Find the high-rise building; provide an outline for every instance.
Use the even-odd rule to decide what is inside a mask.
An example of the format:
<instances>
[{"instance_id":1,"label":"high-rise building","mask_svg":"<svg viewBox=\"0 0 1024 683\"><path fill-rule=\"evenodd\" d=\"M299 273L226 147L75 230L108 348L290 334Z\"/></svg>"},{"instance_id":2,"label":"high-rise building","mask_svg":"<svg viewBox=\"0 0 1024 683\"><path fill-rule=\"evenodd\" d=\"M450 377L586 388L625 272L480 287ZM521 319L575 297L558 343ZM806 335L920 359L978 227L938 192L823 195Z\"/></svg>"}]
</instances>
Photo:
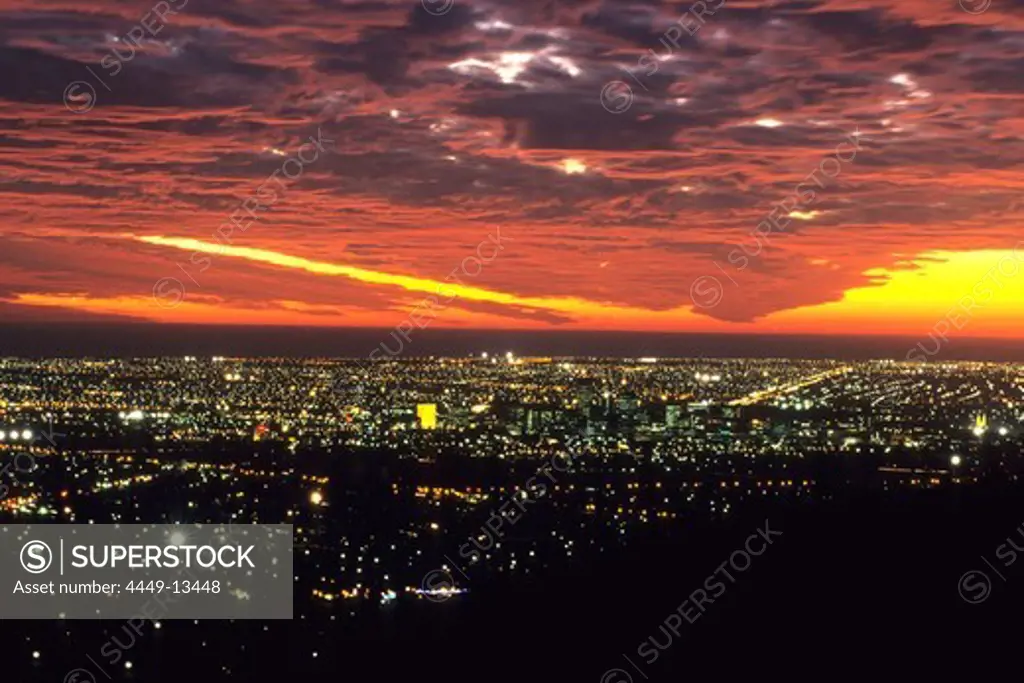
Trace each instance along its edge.
<instances>
[{"instance_id":1,"label":"high-rise building","mask_svg":"<svg viewBox=\"0 0 1024 683\"><path fill-rule=\"evenodd\" d=\"M976 415L975 425L972 431L977 436L983 436L988 429L988 422L987 417L983 414Z\"/></svg>"},{"instance_id":2,"label":"high-rise building","mask_svg":"<svg viewBox=\"0 0 1024 683\"><path fill-rule=\"evenodd\" d=\"M416 410L417 417L419 421L419 425L421 429L435 429L438 423L437 416L437 408L436 404L418 404Z\"/></svg>"},{"instance_id":3,"label":"high-rise building","mask_svg":"<svg viewBox=\"0 0 1024 683\"><path fill-rule=\"evenodd\" d=\"M547 406L532 406L525 409L525 426L523 432L528 435L535 435L540 434L551 428L555 422L558 412L552 408Z\"/></svg>"},{"instance_id":4,"label":"high-rise building","mask_svg":"<svg viewBox=\"0 0 1024 683\"><path fill-rule=\"evenodd\" d=\"M597 396L597 390L593 383L589 382L580 385L577 392L577 400L582 410L587 413L594 402L595 397Z\"/></svg>"},{"instance_id":5,"label":"high-rise building","mask_svg":"<svg viewBox=\"0 0 1024 683\"><path fill-rule=\"evenodd\" d=\"M676 430L680 425L680 421L681 407L678 405L667 405L665 408L665 425L668 430Z\"/></svg>"}]
</instances>

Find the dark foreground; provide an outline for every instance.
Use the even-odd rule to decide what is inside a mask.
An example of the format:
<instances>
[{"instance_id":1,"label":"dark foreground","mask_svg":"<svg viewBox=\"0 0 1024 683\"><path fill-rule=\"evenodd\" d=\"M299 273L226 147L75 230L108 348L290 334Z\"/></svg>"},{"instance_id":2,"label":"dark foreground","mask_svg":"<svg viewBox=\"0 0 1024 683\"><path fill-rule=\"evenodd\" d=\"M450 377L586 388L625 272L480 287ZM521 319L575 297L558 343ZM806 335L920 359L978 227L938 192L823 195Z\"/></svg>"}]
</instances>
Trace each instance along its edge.
<instances>
[{"instance_id":1,"label":"dark foreground","mask_svg":"<svg viewBox=\"0 0 1024 683\"><path fill-rule=\"evenodd\" d=\"M73 668L86 668L96 680L182 681L187 680L286 680L573 681L619 683L707 678L731 680L750 675L806 679L981 674L1005 669L1016 660L1024 565L1006 544L1009 537L1024 549L1024 537L1016 532L1024 519L1024 486L962 488L894 495L860 494L825 503L747 508L727 522L704 527L680 526L671 539L647 538L610 553L584 558L573 569L511 585L474 586L474 593L439 604L416 601L363 611L355 616L338 609L295 622L206 622L146 627L124 652L133 669L117 665L99 673L88 657L106 664L99 651L114 636L127 645L122 622L5 622L0 625L10 680L89 683L89 676L65 677ZM773 541L743 572L719 573L725 592L707 578L767 522ZM672 615L692 593L708 584L719 597L699 611L691 601L682 607L693 623ZM960 578L971 570L983 570L992 582L987 594L981 574Z\"/></svg>"}]
</instances>

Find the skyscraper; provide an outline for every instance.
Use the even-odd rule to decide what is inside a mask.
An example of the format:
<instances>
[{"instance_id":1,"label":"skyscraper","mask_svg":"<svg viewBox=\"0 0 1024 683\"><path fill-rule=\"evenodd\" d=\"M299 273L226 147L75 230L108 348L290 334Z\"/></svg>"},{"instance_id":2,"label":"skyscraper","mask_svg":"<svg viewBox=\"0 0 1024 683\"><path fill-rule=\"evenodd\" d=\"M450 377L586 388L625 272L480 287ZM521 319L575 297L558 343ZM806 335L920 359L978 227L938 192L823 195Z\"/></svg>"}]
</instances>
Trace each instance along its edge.
<instances>
[{"instance_id":1,"label":"skyscraper","mask_svg":"<svg viewBox=\"0 0 1024 683\"><path fill-rule=\"evenodd\" d=\"M418 404L416 409L417 417L419 421L419 425L421 429L435 429L438 423L437 416L437 408L436 404Z\"/></svg>"}]
</instances>

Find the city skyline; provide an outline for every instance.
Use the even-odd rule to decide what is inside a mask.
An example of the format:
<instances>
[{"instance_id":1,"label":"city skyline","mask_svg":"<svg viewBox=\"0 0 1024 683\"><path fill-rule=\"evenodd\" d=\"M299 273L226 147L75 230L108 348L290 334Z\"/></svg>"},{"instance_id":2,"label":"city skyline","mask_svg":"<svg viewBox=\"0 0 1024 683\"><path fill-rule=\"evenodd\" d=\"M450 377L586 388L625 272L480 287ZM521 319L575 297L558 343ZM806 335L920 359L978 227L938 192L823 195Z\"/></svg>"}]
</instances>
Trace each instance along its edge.
<instances>
[{"instance_id":1,"label":"city skyline","mask_svg":"<svg viewBox=\"0 0 1024 683\"><path fill-rule=\"evenodd\" d=\"M167 583L147 576L148 558L126 584L111 583L97 603L23 602L35 619L5 618L17 680L77 683L195 678L274 680L297 675L314 678L364 671L395 679L432 671L452 673L452 680L522 680L542 663L549 680L619 683L670 680L697 667L721 674L723 660L738 649L765 653L808 648L800 663L832 661L864 632L907 644L910 659L957 628L973 661L977 644L1015 635L991 611L1011 611L1019 604L1014 504L1021 499L1024 364L756 359L527 359L497 354L453 359L396 358L374 364L357 359L181 357L0 359L0 514L6 562L17 566L20 548L39 548L41 529L99 530L134 543L146 529L186 549L210 532L216 546L254 547L251 574L288 583L287 618L245 618L275 596L261 585L247 586L217 567L193 566L195 599L186 604L175 579L167 609L147 609ZM18 581L68 581L61 572L20 560ZM214 600L238 619L173 611ZM896 586L902 591L884 620L874 597ZM507 656L542 642L552 646L546 658ZM141 617L120 616L141 603Z\"/></svg>"},{"instance_id":2,"label":"city skyline","mask_svg":"<svg viewBox=\"0 0 1024 683\"><path fill-rule=\"evenodd\" d=\"M135 7L104 0L48 7L42 23L16 0L0 8L6 30L1 55L13 74L0 88L5 143L0 150L0 235L0 323L55 321L176 323L390 328L416 314L420 329L602 330L731 334L872 334L1019 339L1024 308L1019 160L1022 151L1018 36L1024 24L1009 2L811 2L488 3L433 0L207 6L185 0Z\"/></svg>"},{"instance_id":3,"label":"city skyline","mask_svg":"<svg viewBox=\"0 0 1024 683\"><path fill-rule=\"evenodd\" d=\"M903 363L1024 362L1024 347L1010 339L969 337L957 333L954 327L934 326L921 336L849 335L728 334L454 329L431 328L417 329L404 319L391 328L342 328L320 327L191 325L134 323L27 323L6 325L0 341L0 358L147 358L192 356L207 359L213 357L359 360L365 362L434 358L503 357L508 353L518 358L599 358L621 360L652 358L661 360L708 359L878 360Z\"/></svg>"},{"instance_id":4,"label":"city skyline","mask_svg":"<svg viewBox=\"0 0 1024 683\"><path fill-rule=\"evenodd\" d=\"M1021 502L1024 492L1024 0L0 0L0 492L0 636L16 683L330 680L651 683L708 678L735 680L878 671L981 678L1019 648L1010 619L1023 599Z\"/></svg>"}]
</instances>

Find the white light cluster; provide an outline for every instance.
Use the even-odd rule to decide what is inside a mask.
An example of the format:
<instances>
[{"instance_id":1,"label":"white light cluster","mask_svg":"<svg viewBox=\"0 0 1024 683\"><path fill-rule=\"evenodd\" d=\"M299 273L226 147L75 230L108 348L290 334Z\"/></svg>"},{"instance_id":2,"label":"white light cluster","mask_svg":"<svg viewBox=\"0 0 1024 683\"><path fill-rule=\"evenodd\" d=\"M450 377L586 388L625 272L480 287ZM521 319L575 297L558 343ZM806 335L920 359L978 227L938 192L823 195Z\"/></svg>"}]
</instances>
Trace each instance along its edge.
<instances>
[{"instance_id":1,"label":"white light cluster","mask_svg":"<svg viewBox=\"0 0 1024 683\"><path fill-rule=\"evenodd\" d=\"M0 441L4 441L8 440L15 441L21 440L26 441L32 441L34 438L34 434L32 430L27 428L20 429L15 427L8 430L0 429Z\"/></svg>"}]
</instances>

